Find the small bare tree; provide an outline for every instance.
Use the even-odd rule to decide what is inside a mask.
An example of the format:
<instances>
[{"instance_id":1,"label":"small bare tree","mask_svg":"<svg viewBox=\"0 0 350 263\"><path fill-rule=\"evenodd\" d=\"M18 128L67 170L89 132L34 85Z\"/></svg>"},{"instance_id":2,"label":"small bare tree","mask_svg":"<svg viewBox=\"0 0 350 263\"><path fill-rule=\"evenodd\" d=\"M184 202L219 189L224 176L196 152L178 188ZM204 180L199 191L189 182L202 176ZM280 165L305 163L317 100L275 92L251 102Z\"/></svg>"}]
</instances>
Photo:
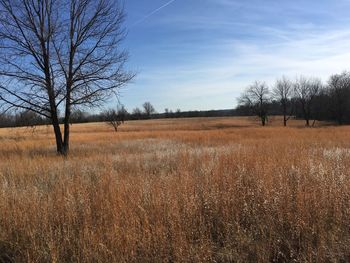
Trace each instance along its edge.
<instances>
[{"instance_id":1,"label":"small bare tree","mask_svg":"<svg viewBox=\"0 0 350 263\"><path fill-rule=\"evenodd\" d=\"M254 114L260 118L263 127L264 125L265 127L268 116L268 105L270 101L270 96L269 98L270 92L268 86L263 82L256 81L250 86L249 86L239 99L239 104L240 104L247 107L251 109Z\"/></svg>"},{"instance_id":2,"label":"small bare tree","mask_svg":"<svg viewBox=\"0 0 350 263\"><path fill-rule=\"evenodd\" d=\"M117 110L115 109L110 109L108 110L103 114L104 118L108 125L112 126L114 128L115 132L118 132L118 127L125 122L127 112L124 106L118 106Z\"/></svg>"},{"instance_id":3,"label":"small bare tree","mask_svg":"<svg viewBox=\"0 0 350 263\"><path fill-rule=\"evenodd\" d=\"M283 122L284 126L287 126L287 121L290 119L292 112L288 112L288 108L290 105L291 97L293 93L293 83L288 79L284 76L282 78L277 80L275 86L273 90L273 95L276 100L280 103L282 109L283 117Z\"/></svg>"},{"instance_id":4,"label":"small bare tree","mask_svg":"<svg viewBox=\"0 0 350 263\"><path fill-rule=\"evenodd\" d=\"M151 115L155 113L155 109L153 105L149 102L145 102L142 106L143 106L145 117L149 119L150 117L151 119Z\"/></svg>"},{"instance_id":5,"label":"small bare tree","mask_svg":"<svg viewBox=\"0 0 350 263\"><path fill-rule=\"evenodd\" d=\"M67 155L69 150L70 132L70 119L73 108L98 106L113 95L117 95L118 90L132 79L134 75L124 70L124 65L127 60L127 53L121 49L120 44L126 35L123 28L124 14L123 9L118 0L0 0L0 98L7 108L18 108L32 111L51 120L56 139L57 153ZM59 111L63 113L63 135L59 123Z\"/></svg>"},{"instance_id":6,"label":"small bare tree","mask_svg":"<svg viewBox=\"0 0 350 263\"><path fill-rule=\"evenodd\" d=\"M312 117L312 109L314 101L316 97L319 93L322 88L322 81L316 78L307 78L302 76L298 78L297 79L294 84L294 92L297 99L300 105L303 116L306 123L306 126L310 126L310 120Z\"/></svg>"}]
</instances>

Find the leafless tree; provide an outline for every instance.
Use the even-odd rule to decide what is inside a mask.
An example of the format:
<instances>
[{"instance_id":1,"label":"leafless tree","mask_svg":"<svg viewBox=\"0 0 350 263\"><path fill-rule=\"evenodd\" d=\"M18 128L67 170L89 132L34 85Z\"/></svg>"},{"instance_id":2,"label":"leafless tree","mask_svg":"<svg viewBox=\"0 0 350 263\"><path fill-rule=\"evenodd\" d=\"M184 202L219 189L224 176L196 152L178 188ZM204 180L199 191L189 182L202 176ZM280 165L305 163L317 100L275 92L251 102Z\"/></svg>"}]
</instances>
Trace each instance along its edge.
<instances>
[{"instance_id":1,"label":"leafless tree","mask_svg":"<svg viewBox=\"0 0 350 263\"><path fill-rule=\"evenodd\" d=\"M322 87L322 81L316 78L307 78L302 76L298 78L297 79L294 84L294 89L295 95L298 100L300 104L302 113L304 118L306 122L306 126L310 126L310 120L312 117L312 109L314 101L316 97L319 93Z\"/></svg>"},{"instance_id":2,"label":"leafless tree","mask_svg":"<svg viewBox=\"0 0 350 263\"><path fill-rule=\"evenodd\" d=\"M268 106L270 99L269 94L270 96L270 92L268 86L263 82L256 81L250 86L249 86L239 99L239 104L243 105L250 108L253 112L256 115L260 118L262 125L263 127L264 125L265 127L268 116Z\"/></svg>"},{"instance_id":3,"label":"leafless tree","mask_svg":"<svg viewBox=\"0 0 350 263\"><path fill-rule=\"evenodd\" d=\"M104 115L104 118L108 125L112 126L116 132L118 131L118 127L125 122L127 112L124 106L122 105L123 106L118 106L117 109L110 109L106 111L103 115Z\"/></svg>"},{"instance_id":4,"label":"leafless tree","mask_svg":"<svg viewBox=\"0 0 350 263\"><path fill-rule=\"evenodd\" d=\"M273 90L273 95L274 97L281 105L283 116L283 120L284 126L287 126L287 122L290 118L291 117L291 113L292 112L288 113L288 108L290 104L290 100L293 93L293 83L288 79L284 76L282 78L277 80L275 86Z\"/></svg>"},{"instance_id":5,"label":"leafless tree","mask_svg":"<svg viewBox=\"0 0 350 263\"><path fill-rule=\"evenodd\" d=\"M335 118L339 125L342 125L346 116L350 111L350 72L342 72L344 73L332 75L329 80L328 84L328 88L330 101L330 109Z\"/></svg>"},{"instance_id":6,"label":"leafless tree","mask_svg":"<svg viewBox=\"0 0 350 263\"><path fill-rule=\"evenodd\" d=\"M69 149L70 127L69 123L73 108L97 106L117 93L120 88L131 80L134 75L126 71L124 65L127 60L127 53L121 49L120 44L126 35L123 27L124 15L123 8L118 0L0 0L0 99L7 108L19 108L31 111L50 119L55 133L57 152L67 156ZM62 134L59 123L59 110L63 113L64 125Z\"/></svg>"},{"instance_id":7,"label":"leafless tree","mask_svg":"<svg viewBox=\"0 0 350 263\"><path fill-rule=\"evenodd\" d=\"M149 102L145 102L142 106L143 106L145 116L147 117L145 118L150 118L152 114L156 113L155 112L155 109L153 105Z\"/></svg>"}]
</instances>

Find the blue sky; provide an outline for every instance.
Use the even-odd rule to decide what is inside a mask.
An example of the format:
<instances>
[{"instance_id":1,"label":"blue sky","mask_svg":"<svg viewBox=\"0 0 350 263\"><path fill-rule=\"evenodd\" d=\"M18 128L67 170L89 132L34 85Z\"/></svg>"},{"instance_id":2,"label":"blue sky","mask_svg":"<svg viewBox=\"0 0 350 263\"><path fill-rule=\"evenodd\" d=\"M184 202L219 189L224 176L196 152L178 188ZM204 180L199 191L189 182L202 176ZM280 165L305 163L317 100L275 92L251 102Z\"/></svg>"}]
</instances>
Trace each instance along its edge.
<instances>
[{"instance_id":1,"label":"blue sky","mask_svg":"<svg viewBox=\"0 0 350 263\"><path fill-rule=\"evenodd\" d=\"M273 86L276 78L285 75L293 78L300 74L319 77L326 81L330 74L350 69L350 17L348 13L350 0L296 0L292 1L282 0L176 0L169 2L169 0L125 0L127 18L125 25L129 32L124 44L130 54L128 67L138 73L134 82L121 90L121 102L130 110L146 101L150 101L160 113L165 108L187 110L204 110L233 108L236 104L236 99L248 84L256 80L262 80Z\"/></svg>"}]
</instances>

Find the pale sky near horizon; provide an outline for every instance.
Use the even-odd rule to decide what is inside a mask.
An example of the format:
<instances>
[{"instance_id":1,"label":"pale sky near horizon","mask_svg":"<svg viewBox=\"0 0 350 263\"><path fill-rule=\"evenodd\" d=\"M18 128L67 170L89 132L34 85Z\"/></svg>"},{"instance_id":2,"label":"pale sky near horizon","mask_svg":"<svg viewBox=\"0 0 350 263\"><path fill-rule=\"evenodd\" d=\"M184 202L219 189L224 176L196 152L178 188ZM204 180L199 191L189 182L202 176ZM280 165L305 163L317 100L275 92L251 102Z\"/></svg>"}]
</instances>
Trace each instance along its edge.
<instances>
[{"instance_id":1,"label":"pale sky near horizon","mask_svg":"<svg viewBox=\"0 0 350 263\"><path fill-rule=\"evenodd\" d=\"M165 108L187 110L229 109L236 106L236 99L245 88L255 80L265 81L272 86L277 77L284 75L293 78L300 74L322 78L325 82L330 74L338 73L344 70L350 70L350 17L348 13L350 6L350 0L297 0L293 1L263 0L145 0L125 0L125 8L127 16L125 25L128 31L128 36L123 44L130 53L128 67L138 73L134 81L122 90L120 100L130 111L147 100L153 104L158 112L163 112Z\"/></svg>"}]
</instances>

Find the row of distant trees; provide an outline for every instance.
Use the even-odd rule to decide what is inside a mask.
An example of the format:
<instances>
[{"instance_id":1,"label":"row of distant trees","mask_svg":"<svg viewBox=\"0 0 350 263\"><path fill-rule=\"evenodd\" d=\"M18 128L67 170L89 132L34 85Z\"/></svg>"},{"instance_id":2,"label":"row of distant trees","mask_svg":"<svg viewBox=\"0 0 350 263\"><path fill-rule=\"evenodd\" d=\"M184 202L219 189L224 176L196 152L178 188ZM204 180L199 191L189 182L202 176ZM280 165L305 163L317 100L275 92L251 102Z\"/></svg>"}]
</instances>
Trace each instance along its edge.
<instances>
[{"instance_id":1,"label":"row of distant trees","mask_svg":"<svg viewBox=\"0 0 350 263\"><path fill-rule=\"evenodd\" d=\"M239 106L234 110L200 111L190 111L184 112L179 109L173 111L165 108L164 113L157 113L154 107L150 102L145 102L141 107L137 107L129 112L122 104L104 111L98 114L93 114L77 109L72 111L69 123L99 122L107 122L117 131L119 126L127 120L136 120L161 118L200 117L208 117L254 115L259 118L263 127L267 124L269 115L283 115L283 126L287 126L288 121L292 118L304 119L306 126L310 126L314 125L315 121L323 121L322 120L335 122L340 125L350 123L350 72L344 72L340 74L335 74L330 77L327 83L322 83L321 79L302 76L292 79L285 77L278 79L274 85L269 87L265 82L256 81L245 90L238 100ZM50 124L50 120L30 110L26 110L11 114L0 114L0 127L29 126L33 126L43 124ZM65 123L62 117L59 123Z\"/></svg>"},{"instance_id":2,"label":"row of distant trees","mask_svg":"<svg viewBox=\"0 0 350 263\"><path fill-rule=\"evenodd\" d=\"M70 123L72 124L77 123L100 122L105 122L112 125L117 130L119 126L128 120L143 120L150 119L173 118L183 118L206 117L221 117L245 115L247 113L246 109L241 108L238 110L231 109L223 110L215 110L201 111L197 110L193 111L181 111L181 109L172 110L167 108L162 113L158 113L150 102L146 102L140 107L135 107L133 110L129 111L121 104L103 111L97 114L95 114L78 109L73 109L71 114ZM21 111L4 113L0 114L0 127L20 127L27 126L46 125L50 124L50 120L35 113L29 110L23 110ZM58 120L62 124L64 121L63 116Z\"/></svg>"},{"instance_id":3,"label":"row of distant trees","mask_svg":"<svg viewBox=\"0 0 350 263\"><path fill-rule=\"evenodd\" d=\"M350 72L344 72L340 74L333 74L325 85L320 79L301 76L293 80L283 77L277 80L274 86L270 87L264 82L256 81L246 89L238 100L239 104L238 109L247 115L256 115L260 120L262 125L265 126L268 120L268 116L271 114L275 115L279 113L283 116L283 123L285 127L288 121L291 117L304 118L306 126L314 125L316 120L324 120L337 122L340 125L350 123Z\"/></svg>"},{"instance_id":4,"label":"row of distant trees","mask_svg":"<svg viewBox=\"0 0 350 263\"><path fill-rule=\"evenodd\" d=\"M154 106L149 102L145 102L141 108L137 107L130 112L126 109L124 105L118 105L114 108L110 108L101 112L97 114L92 114L84 111L80 109L73 110L70 117L70 123L102 122L106 122L111 124L117 131L117 127L125 121L128 120L135 120L150 119L155 117L156 112ZM18 112L6 113L0 114L0 127L10 127L33 126L39 125L50 124L50 120L30 110L23 110ZM64 123L64 117L59 119L59 123Z\"/></svg>"}]
</instances>

